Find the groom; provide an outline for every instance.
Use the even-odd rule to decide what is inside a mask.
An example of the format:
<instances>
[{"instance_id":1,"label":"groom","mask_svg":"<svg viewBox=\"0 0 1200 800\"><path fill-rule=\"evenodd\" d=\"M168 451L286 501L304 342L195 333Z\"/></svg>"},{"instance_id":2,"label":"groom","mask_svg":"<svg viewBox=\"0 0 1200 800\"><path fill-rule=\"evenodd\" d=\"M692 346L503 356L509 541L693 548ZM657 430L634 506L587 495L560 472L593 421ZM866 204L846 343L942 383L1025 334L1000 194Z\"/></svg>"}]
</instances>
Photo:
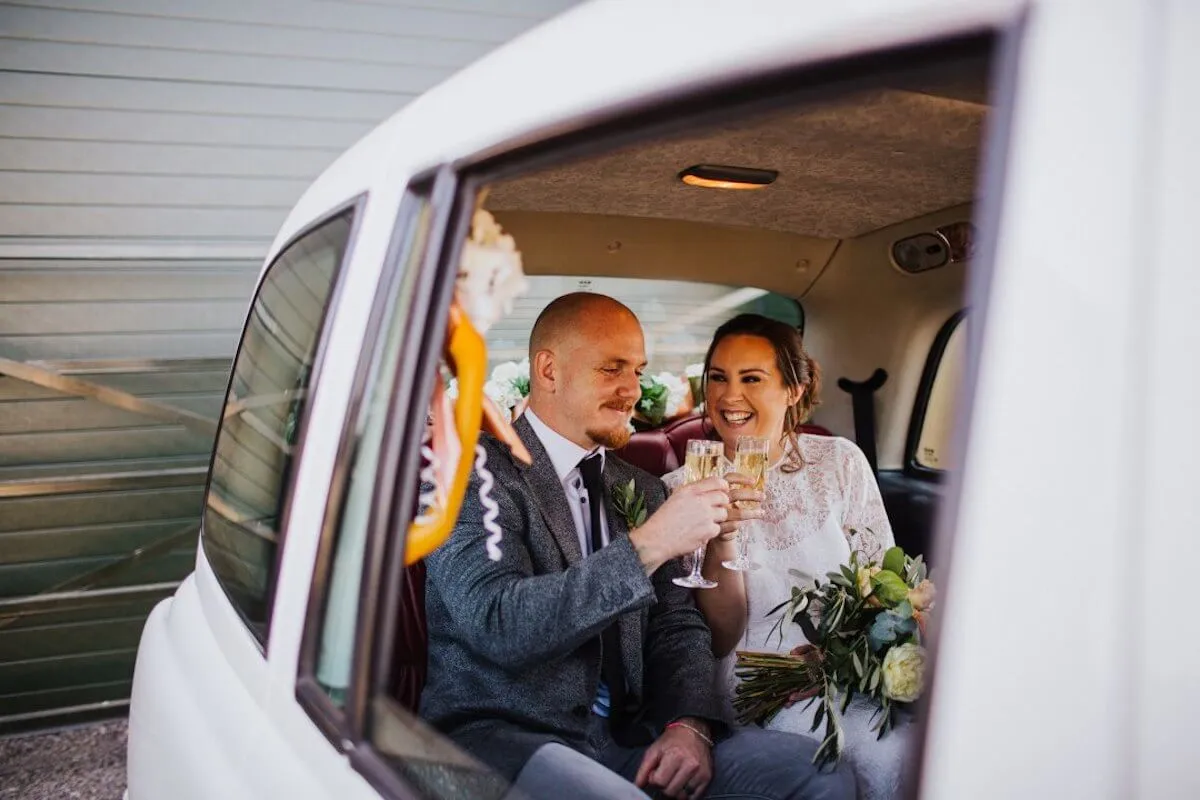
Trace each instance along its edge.
<instances>
[{"instance_id":1,"label":"groom","mask_svg":"<svg viewBox=\"0 0 1200 800\"><path fill-rule=\"evenodd\" d=\"M639 787L684 799L704 793L767 798L852 798L855 786L848 771L818 773L811 763L815 743L791 734L731 726L716 691L709 629L687 590L670 581L683 573L677 559L718 534L730 501L730 488L720 477L683 487L666 500L663 483L606 452L625 443L645 358L642 328L631 311L611 298L582 292L555 299L536 320L530 341L531 385L528 409L515 427L534 460L528 467L512 459L503 444L485 439L504 538L499 562L488 559L477 476L471 486L458 525L449 541L429 557L426 597L429 638L429 678L422 697L422 716L500 773L525 797L645 798ZM631 479L650 516L633 531L612 500Z\"/></svg>"}]
</instances>

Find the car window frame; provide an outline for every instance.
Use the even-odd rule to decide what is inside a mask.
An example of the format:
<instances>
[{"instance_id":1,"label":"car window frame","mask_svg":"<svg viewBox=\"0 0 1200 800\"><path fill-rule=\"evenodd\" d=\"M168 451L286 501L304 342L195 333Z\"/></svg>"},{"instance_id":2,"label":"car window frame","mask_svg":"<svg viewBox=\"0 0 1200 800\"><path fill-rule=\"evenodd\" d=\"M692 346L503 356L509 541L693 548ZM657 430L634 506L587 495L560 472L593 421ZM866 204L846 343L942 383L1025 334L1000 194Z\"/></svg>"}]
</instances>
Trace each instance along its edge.
<instances>
[{"instance_id":1,"label":"car window frame","mask_svg":"<svg viewBox=\"0 0 1200 800\"><path fill-rule=\"evenodd\" d=\"M368 705L385 681L388 663L379 654L386 650L389 660L394 637L394 619L379 609L394 609L402 591L404 535L388 537L398 524L406 535L410 514L396 511L414 504L417 486L397 486L397 474L417 476L420 460L419 446L405 449L414 433L418 438L424 428L427 404L413 402L413 397L429 397L441 358L457 266L456 258L470 220L471 208L463 215L457 206L458 176L450 166L441 166L412 177L409 186L429 184L430 221L408 317L398 366L390 391L390 400L373 495L373 508L368 525L363 579L360 585L358 626L351 675L343 712L346 738L339 744L354 768L385 797L416 798L421 795L387 764L367 736ZM396 226L388 249L393 259L386 266L390 273L398 273L399 254L403 252L402 227ZM401 556L393 563L389 556L395 552ZM445 248L448 235L455 243Z\"/></svg>"},{"instance_id":2,"label":"car window frame","mask_svg":"<svg viewBox=\"0 0 1200 800\"><path fill-rule=\"evenodd\" d=\"M350 230L318 328L318 336L308 383L309 389L298 426L296 443L293 448L292 462L298 464L303 457L310 423L312 395L319 383L328 351L328 342L337 314L348 271L346 267L352 260L369 194L362 192L333 207L301 228L282 245L262 270L246 310L237 347L230 362L230 370L223 398L221 416L217 421L204 487L198 543L211 567L211 561L206 548L205 511L212 484L218 444L225 425L224 413L232 388L238 361L242 355L253 314L270 274L287 252L306 237L340 216L350 214ZM231 595L220 575L213 569L216 582L261 655L266 658L270 650L271 627L278 584L278 574L286 541L292 506L291 485L279 487L283 500L279 516L278 535L265 600L267 615L261 640Z\"/></svg>"},{"instance_id":3,"label":"car window frame","mask_svg":"<svg viewBox=\"0 0 1200 800\"><path fill-rule=\"evenodd\" d=\"M994 64L992 81L1010 81L1025 18L1019 14L994 25L982 25L882 46L871 43L865 51L792 63L782 68L732 74L700 84L687 84L668 96L658 95L594 112L437 168L434 215L414 306L424 297L430 298L419 339L407 338L404 349L410 368L398 371L392 398L393 409L385 435L364 568L374 574L364 577L362 597L366 614L360 615L354 667L347 695L348 736L342 747L355 769L385 797L416 797L415 790L387 764L366 735L367 706L372 696L383 692L394 645L397 607L402 587L405 535L386 541L389 530L407 530L419 466L419 448L413 436L418 415L424 420L424 406L412 403L412 397L429 397L444 342L445 326L459 258L478 191L487 184L553 164L741 116L838 97L866 83L874 86L893 68L909 69L918 64L940 64L989 47ZM1012 117L1010 96L999 116L1004 127ZM1003 152L989 159L1003 169ZM395 389L404 383L410 391L398 398ZM797 298L803 324L807 322L801 298ZM992 189L1003 191L1002 179ZM418 370L414 354L424 362Z\"/></svg>"},{"instance_id":4,"label":"car window frame","mask_svg":"<svg viewBox=\"0 0 1200 800\"><path fill-rule=\"evenodd\" d=\"M930 467L920 463L917 454L935 382L947 348L954 334L967 318L968 308L963 308L951 315L940 327L929 350L916 393L905 444L904 474L923 481L940 483L945 480L949 470Z\"/></svg>"},{"instance_id":5,"label":"car window frame","mask_svg":"<svg viewBox=\"0 0 1200 800\"><path fill-rule=\"evenodd\" d=\"M344 708L334 703L317 681L316 670L336 544L344 515L349 483L366 420L365 408L366 394L381 367L381 360L389 325L397 314L411 314L412 307L418 304L415 293L409 307L401 308L393 301L406 274L402 268L410 239L417 231L416 225L424 205L432 202L432 180L418 177L411 180L401 199L363 338L363 346L353 377L341 434L333 463L305 611L298 656L295 694L297 701L332 745L345 753L355 742L354 730ZM366 601L360 584L359 610Z\"/></svg>"}]
</instances>

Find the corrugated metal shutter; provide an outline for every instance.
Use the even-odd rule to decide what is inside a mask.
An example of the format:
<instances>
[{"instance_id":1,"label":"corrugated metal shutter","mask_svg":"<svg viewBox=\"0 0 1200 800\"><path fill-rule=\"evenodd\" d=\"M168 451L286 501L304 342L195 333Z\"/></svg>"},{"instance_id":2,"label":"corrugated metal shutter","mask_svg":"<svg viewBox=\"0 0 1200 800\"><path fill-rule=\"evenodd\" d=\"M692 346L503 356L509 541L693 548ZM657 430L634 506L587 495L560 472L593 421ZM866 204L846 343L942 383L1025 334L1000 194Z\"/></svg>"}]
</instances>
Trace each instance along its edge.
<instances>
[{"instance_id":1,"label":"corrugated metal shutter","mask_svg":"<svg viewBox=\"0 0 1200 800\"><path fill-rule=\"evenodd\" d=\"M9 375L0 363L0 732L112 712L127 698L135 649L145 613L190 570L212 435L195 420L216 420L231 359L261 259L282 219L305 186L342 150L412 98L499 44L568 6L575 0L368 0L47 0L40 2L0 2L0 358L28 365L55 387L72 378L115 389L154 404L151 409L83 398Z\"/></svg>"}]
</instances>

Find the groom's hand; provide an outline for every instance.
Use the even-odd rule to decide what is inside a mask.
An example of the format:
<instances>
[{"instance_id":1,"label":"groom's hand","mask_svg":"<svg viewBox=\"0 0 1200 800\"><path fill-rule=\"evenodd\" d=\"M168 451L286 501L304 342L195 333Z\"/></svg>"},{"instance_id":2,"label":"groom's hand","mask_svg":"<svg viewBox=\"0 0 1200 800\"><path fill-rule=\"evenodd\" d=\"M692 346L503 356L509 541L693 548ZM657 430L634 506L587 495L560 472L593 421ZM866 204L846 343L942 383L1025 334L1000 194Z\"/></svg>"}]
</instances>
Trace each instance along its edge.
<instances>
[{"instance_id":1,"label":"groom's hand","mask_svg":"<svg viewBox=\"0 0 1200 800\"><path fill-rule=\"evenodd\" d=\"M682 725L668 728L647 750L635 778L635 784L640 788L652 787L658 789L668 797L686 800L701 797L712 778L712 755L709 745L694 731ZM697 720L686 720L687 724L706 731L707 725Z\"/></svg>"},{"instance_id":2,"label":"groom's hand","mask_svg":"<svg viewBox=\"0 0 1200 800\"><path fill-rule=\"evenodd\" d=\"M652 574L668 560L693 551L719 534L721 525L728 516L729 498L729 486L723 478L713 477L678 488L655 513L640 527L630 534L630 539L647 573Z\"/></svg>"}]
</instances>

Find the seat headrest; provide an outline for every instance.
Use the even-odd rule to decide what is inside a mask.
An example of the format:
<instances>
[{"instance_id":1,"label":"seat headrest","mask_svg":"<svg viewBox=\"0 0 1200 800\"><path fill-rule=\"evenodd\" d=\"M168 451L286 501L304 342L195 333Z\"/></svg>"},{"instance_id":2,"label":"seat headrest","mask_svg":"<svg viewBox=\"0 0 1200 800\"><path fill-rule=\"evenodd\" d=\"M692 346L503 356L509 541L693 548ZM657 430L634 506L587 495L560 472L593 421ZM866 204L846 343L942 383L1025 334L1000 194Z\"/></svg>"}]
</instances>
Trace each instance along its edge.
<instances>
[{"instance_id":1,"label":"seat headrest","mask_svg":"<svg viewBox=\"0 0 1200 800\"><path fill-rule=\"evenodd\" d=\"M678 468L685 462L687 442L692 439L718 440L717 434L703 414L693 414L669 423L659 428L635 433L626 446L615 452L618 457L655 475L660 477ZM833 436L832 432L822 426L806 424L801 427L801 432L816 435Z\"/></svg>"},{"instance_id":2,"label":"seat headrest","mask_svg":"<svg viewBox=\"0 0 1200 800\"><path fill-rule=\"evenodd\" d=\"M650 473L660 477L678 468L682 463L676 455L671 442L661 429L654 429L633 434L627 444L614 453L621 459Z\"/></svg>"}]
</instances>

